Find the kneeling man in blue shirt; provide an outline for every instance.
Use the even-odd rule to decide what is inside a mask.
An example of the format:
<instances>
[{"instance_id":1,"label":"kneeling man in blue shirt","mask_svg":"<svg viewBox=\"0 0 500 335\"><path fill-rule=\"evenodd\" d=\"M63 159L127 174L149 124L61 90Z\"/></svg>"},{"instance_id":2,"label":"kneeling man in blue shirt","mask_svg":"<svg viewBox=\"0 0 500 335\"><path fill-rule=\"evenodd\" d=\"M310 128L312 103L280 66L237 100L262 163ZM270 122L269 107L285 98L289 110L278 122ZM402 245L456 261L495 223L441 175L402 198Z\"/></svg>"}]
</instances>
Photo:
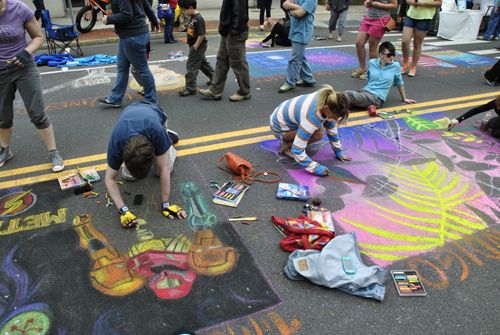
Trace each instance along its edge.
<instances>
[{"instance_id":1,"label":"kneeling man in blue shirt","mask_svg":"<svg viewBox=\"0 0 500 335\"><path fill-rule=\"evenodd\" d=\"M369 61L367 78L368 82L362 91L347 90L343 93L349 98L349 103L350 107L366 108L370 105L375 105L377 108L382 106L386 100L390 89L393 85L397 87L403 102L410 104L417 101L407 98L404 87L404 83L402 77L400 64L394 60L396 51L393 44L387 41L380 44L378 51L380 57Z\"/></svg>"},{"instance_id":2,"label":"kneeling man in blue shirt","mask_svg":"<svg viewBox=\"0 0 500 335\"><path fill-rule=\"evenodd\" d=\"M131 104L123 110L112 132L108 147L107 158L108 167L106 171L105 182L108 192L119 212L121 225L125 228L133 227L138 223L138 219L125 204L115 179L122 164L122 174L125 180L141 179L147 177L154 163L156 169L155 173L160 176L160 183L163 215L171 219L175 218L184 219L187 215L182 208L170 203L170 175L175 159L175 149L172 144L172 137L177 135L174 133L170 137L166 127L167 116L157 104L142 101Z\"/></svg>"}]
</instances>

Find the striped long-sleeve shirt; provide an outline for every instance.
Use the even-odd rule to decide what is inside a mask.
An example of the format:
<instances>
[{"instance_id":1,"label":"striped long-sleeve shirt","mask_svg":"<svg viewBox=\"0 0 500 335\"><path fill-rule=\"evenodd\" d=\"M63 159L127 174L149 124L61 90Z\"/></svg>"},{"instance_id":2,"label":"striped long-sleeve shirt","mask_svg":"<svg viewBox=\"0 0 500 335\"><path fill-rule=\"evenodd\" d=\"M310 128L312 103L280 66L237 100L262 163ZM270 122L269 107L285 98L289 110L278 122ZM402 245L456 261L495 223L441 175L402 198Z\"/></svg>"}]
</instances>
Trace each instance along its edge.
<instances>
[{"instance_id":1,"label":"striped long-sleeve shirt","mask_svg":"<svg viewBox=\"0 0 500 335\"><path fill-rule=\"evenodd\" d=\"M325 167L314 161L306 154L306 147L312 135L321 127L325 128L333 150L338 152L342 149L340 140L337 129L337 123L334 121L329 121L322 117L317 107L317 101L320 93L316 92L314 93L298 96L283 102L274 110L270 117L270 126L273 131L282 132L297 130L291 151L296 161L309 172L318 175L323 175Z\"/></svg>"}]
</instances>

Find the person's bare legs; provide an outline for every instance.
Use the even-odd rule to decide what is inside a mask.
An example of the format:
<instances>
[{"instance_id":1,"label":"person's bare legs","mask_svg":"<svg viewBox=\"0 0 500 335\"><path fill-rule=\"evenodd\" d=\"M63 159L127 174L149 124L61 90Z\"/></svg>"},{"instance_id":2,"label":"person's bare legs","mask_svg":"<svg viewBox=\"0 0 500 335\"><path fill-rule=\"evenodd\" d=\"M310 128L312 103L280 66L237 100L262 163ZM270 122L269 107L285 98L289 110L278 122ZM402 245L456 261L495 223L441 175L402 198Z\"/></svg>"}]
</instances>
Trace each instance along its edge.
<instances>
[{"instance_id":1,"label":"person's bare legs","mask_svg":"<svg viewBox=\"0 0 500 335\"><path fill-rule=\"evenodd\" d=\"M5 129L0 129L0 146L4 148L10 147L11 138L13 130L12 126L11 128Z\"/></svg>"},{"instance_id":2,"label":"person's bare legs","mask_svg":"<svg viewBox=\"0 0 500 335\"><path fill-rule=\"evenodd\" d=\"M366 72L366 54L365 45L369 38L369 37L368 33L364 32L358 32L355 43L358 60L360 66L359 69L362 72Z\"/></svg>"},{"instance_id":3,"label":"person's bare legs","mask_svg":"<svg viewBox=\"0 0 500 335\"><path fill-rule=\"evenodd\" d=\"M51 124L50 126L44 129L37 129L38 132L48 150L48 151L55 150L56 148L55 138L53 128Z\"/></svg>"},{"instance_id":4,"label":"person's bare legs","mask_svg":"<svg viewBox=\"0 0 500 335\"><path fill-rule=\"evenodd\" d=\"M413 52L411 66L409 74L411 76L415 76L416 74L416 70L417 64L421 55L423 42L425 37L427 34L427 32L423 32L416 29L414 35Z\"/></svg>"},{"instance_id":5,"label":"person's bare legs","mask_svg":"<svg viewBox=\"0 0 500 335\"><path fill-rule=\"evenodd\" d=\"M369 58L371 59L378 58L378 47L381 39L371 36L370 35L368 40L369 48Z\"/></svg>"},{"instance_id":6,"label":"person's bare legs","mask_svg":"<svg viewBox=\"0 0 500 335\"><path fill-rule=\"evenodd\" d=\"M401 44L403 59L402 73L405 73L409 66L410 43L414 33L414 28L404 26L403 31Z\"/></svg>"}]
</instances>

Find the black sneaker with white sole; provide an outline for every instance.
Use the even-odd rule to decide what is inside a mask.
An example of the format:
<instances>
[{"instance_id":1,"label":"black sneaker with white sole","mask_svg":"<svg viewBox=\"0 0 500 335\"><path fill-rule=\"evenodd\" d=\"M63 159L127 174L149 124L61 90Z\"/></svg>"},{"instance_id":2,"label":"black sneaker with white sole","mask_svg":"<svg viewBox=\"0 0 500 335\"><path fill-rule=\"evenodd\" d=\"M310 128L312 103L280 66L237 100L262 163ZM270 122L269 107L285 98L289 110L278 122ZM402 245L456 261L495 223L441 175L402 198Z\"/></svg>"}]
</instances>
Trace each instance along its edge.
<instances>
[{"instance_id":1,"label":"black sneaker with white sole","mask_svg":"<svg viewBox=\"0 0 500 335\"><path fill-rule=\"evenodd\" d=\"M179 136L178 133L170 129L166 129L167 133L171 140L173 144L177 144L179 140Z\"/></svg>"},{"instance_id":2,"label":"black sneaker with white sole","mask_svg":"<svg viewBox=\"0 0 500 335\"><path fill-rule=\"evenodd\" d=\"M108 106L108 107L121 108L121 104L119 103L114 103L110 101L107 97L100 97L102 98L98 98L97 101L99 103Z\"/></svg>"}]
</instances>

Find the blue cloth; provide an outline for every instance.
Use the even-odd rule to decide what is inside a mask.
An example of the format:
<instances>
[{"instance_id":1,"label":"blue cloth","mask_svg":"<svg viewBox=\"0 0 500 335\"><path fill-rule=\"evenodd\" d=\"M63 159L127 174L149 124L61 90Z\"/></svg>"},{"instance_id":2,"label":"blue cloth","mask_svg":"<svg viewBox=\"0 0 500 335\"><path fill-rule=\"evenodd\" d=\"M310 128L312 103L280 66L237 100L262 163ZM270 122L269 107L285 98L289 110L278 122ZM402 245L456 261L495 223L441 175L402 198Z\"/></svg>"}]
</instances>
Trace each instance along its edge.
<instances>
[{"instance_id":1,"label":"blue cloth","mask_svg":"<svg viewBox=\"0 0 500 335\"><path fill-rule=\"evenodd\" d=\"M315 250L297 250L290 254L288 262L284 269L285 275L292 280L308 280L316 284L332 288L337 288L347 293L358 296L383 301L385 294L385 286L386 270L378 266L366 266L362 261L357 244L355 233L351 233L337 236L326 245L321 251ZM352 261L356 272L353 274L346 274L343 269L342 261L342 257L349 257Z\"/></svg>"},{"instance_id":2,"label":"blue cloth","mask_svg":"<svg viewBox=\"0 0 500 335\"><path fill-rule=\"evenodd\" d=\"M307 44L292 41L292 54L290 59L287 65L287 74L286 81L290 87L296 87L296 82L301 79L308 83L316 83L312 70L305 56L306 48Z\"/></svg>"},{"instance_id":3,"label":"blue cloth","mask_svg":"<svg viewBox=\"0 0 500 335\"><path fill-rule=\"evenodd\" d=\"M403 86L404 84L401 73L401 66L397 61L393 61L391 64L387 64L383 67L381 67L380 59L371 59L369 62L367 77L368 83L362 90L372 93L380 98L384 102L387 98L389 91L392 86Z\"/></svg>"},{"instance_id":4,"label":"blue cloth","mask_svg":"<svg viewBox=\"0 0 500 335\"><path fill-rule=\"evenodd\" d=\"M66 64L63 64L57 66L60 67L71 67L86 66L90 66L108 64L116 63L117 61L117 57L115 56L110 56L103 54L95 54L97 55L86 57L76 58L72 60L68 60Z\"/></svg>"},{"instance_id":5,"label":"blue cloth","mask_svg":"<svg viewBox=\"0 0 500 335\"><path fill-rule=\"evenodd\" d=\"M117 77L116 82L109 96L107 97L110 102L120 104L122 101L128 86L130 64L134 67L136 73L140 76L144 91L144 100L153 103L157 103L158 99L153 75L150 70L147 60L147 48L150 38L149 32L141 35L129 37L122 37L119 39L117 56Z\"/></svg>"},{"instance_id":6,"label":"blue cloth","mask_svg":"<svg viewBox=\"0 0 500 335\"><path fill-rule=\"evenodd\" d=\"M62 53L60 54L54 54L50 55L44 54L39 54L34 57L35 62L38 66L47 65L50 67L68 67L87 66L107 64L116 63L118 57L114 56L110 56L103 54L97 54L93 56L88 57L74 58L68 53Z\"/></svg>"},{"instance_id":7,"label":"blue cloth","mask_svg":"<svg viewBox=\"0 0 500 335\"><path fill-rule=\"evenodd\" d=\"M291 16L291 22L290 27L289 38L291 41L305 44L309 43L313 36L314 28L314 15L316 8L317 4L317 0L295 0L295 4L300 6L308 13L302 17L297 17Z\"/></svg>"},{"instance_id":8,"label":"blue cloth","mask_svg":"<svg viewBox=\"0 0 500 335\"><path fill-rule=\"evenodd\" d=\"M132 103L123 110L112 131L111 137L108 145L107 160L108 166L114 170L118 170L123 162L123 149L129 138L136 135L143 135L150 140L154 148L155 155L159 156L167 152L172 144L171 140L164 127L167 117L163 111L158 105L143 101Z\"/></svg>"},{"instance_id":9,"label":"blue cloth","mask_svg":"<svg viewBox=\"0 0 500 335\"><path fill-rule=\"evenodd\" d=\"M53 67L61 64L65 64L69 61L73 61L74 60L72 56L70 54L66 53L62 53L60 54L55 54L51 55L43 54L39 54L35 55L34 59L38 67L39 66L47 65Z\"/></svg>"}]
</instances>

